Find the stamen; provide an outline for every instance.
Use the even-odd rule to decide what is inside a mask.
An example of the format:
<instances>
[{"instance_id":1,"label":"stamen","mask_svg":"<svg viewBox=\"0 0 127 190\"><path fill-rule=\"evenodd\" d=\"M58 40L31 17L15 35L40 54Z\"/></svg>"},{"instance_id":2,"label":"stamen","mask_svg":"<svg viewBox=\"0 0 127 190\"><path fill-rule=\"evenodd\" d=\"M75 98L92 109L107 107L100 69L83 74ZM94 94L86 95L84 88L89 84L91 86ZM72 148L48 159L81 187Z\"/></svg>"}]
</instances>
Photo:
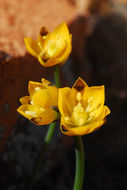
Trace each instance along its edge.
<instances>
[{"instance_id":1,"label":"stamen","mask_svg":"<svg viewBox=\"0 0 127 190\"><path fill-rule=\"evenodd\" d=\"M36 91L38 91L42 89L40 87L36 87L35 90Z\"/></svg>"},{"instance_id":2,"label":"stamen","mask_svg":"<svg viewBox=\"0 0 127 190\"><path fill-rule=\"evenodd\" d=\"M95 112L91 112L89 115L88 121L91 121L89 120L93 119L94 116L95 118L96 114Z\"/></svg>"},{"instance_id":3,"label":"stamen","mask_svg":"<svg viewBox=\"0 0 127 190\"><path fill-rule=\"evenodd\" d=\"M31 102L29 103L33 105L33 101L29 101Z\"/></svg>"},{"instance_id":4,"label":"stamen","mask_svg":"<svg viewBox=\"0 0 127 190\"><path fill-rule=\"evenodd\" d=\"M85 119L81 118L79 120L79 126L83 125L84 124L84 120Z\"/></svg>"},{"instance_id":5,"label":"stamen","mask_svg":"<svg viewBox=\"0 0 127 190\"><path fill-rule=\"evenodd\" d=\"M46 36L41 37L44 39L46 39Z\"/></svg>"},{"instance_id":6,"label":"stamen","mask_svg":"<svg viewBox=\"0 0 127 190\"><path fill-rule=\"evenodd\" d=\"M88 113L91 106L94 99L94 97L90 97L88 100L88 105L86 109L86 113L87 111Z\"/></svg>"},{"instance_id":7,"label":"stamen","mask_svg":"<svg viewBox=\"0 0 127 190\"><path fill-rule=\"evenodd\" d=\"M70 119L68 116L64 118L66 120L64 121L69 121Z\"/></svg>"},{"instance_id":8,"label":"stamen","mask_svg":"<svg viewBox=\"0 0 127 190\"><path fill-rule=\"evenodd\" d=\"M78 92L76 96L76 100L80 102L82 100L82 96L80 92Z\"/></svg>"},{"instance_id":9,"label":"stamen","mask_svg":"<svg viewBox=\"0 0 127 190\"><path fill-rule=\"evenodd\" d=\"M86 109L86 112L89 112L90 104L89 104Z\"/></svg>"},{"instance_id":10,"label":"stamen","mask_svg":"<svg viewBox=\"0 0 127 190\"><path fill-rule=\"evenodd\" d=\"M93 102L94 98L95 97L91 97L88 99L88 103L91 104Z\"/></svg>"},{"instance_id":11,"label":"stamen","mask_svg":"<svg viewBox=\"0 0 127 190\"><path fill-rule=\"evenodd\" d=\"M87 114L83 107L82 107L81 103L79 103L73 108L73 112L71 116L71 119L74 124L80 126L84 124L86 122L87 118Z\"/></svg>"},{"instance_id":12,"label":"stamen","mask_svg":"<svg viewBox=\"0 0 127 190\"><path fill-rule=\"evenodd\" d=\"M91 112L90 115L90 117L95 117L96 115L96 113L95 112Z\"/></svg>"},{"instance_id":13,"label":"stamen","mask_svg":"<svg viewBox=\"0 0 127 190\"><path fill-rule=\"evenodd\" d=\"M83 112L84 110L82 106L81 107L81 103L78 103L74 108L74 112Z\"/></svg>"},{"instance_id":14,"label":"stamen","mask_svg":"<svg viewBox=\"0 0 127 190\"><path fill-rule=\"evenodd\" d=\"M34 111L25 111L25 114L29 115L33 117L36 117L36 112Z\"/></svg>"},{"instance_id":15,"label":"stamen","mask_svg":"<svg viewBox=\"0 0 127 190\"><path fill-rule=\"evenodd\" d=\"M51 42L53 43L49 43L47 52L46 52L48 56L49 57L53 56L55 53L57 49L57 45L56 42Z\"/></svg>"}]
</instances>

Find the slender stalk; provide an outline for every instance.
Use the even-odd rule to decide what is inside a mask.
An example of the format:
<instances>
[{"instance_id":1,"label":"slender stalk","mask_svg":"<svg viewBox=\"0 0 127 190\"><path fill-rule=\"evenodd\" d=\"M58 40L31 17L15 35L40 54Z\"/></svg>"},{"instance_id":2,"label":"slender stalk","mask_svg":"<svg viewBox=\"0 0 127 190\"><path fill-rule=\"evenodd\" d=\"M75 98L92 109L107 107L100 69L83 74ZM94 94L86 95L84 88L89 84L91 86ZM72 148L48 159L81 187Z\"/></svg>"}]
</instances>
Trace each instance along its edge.
<instances>
[{"instance_id":1,"label":"slender stalk","mask_svg":"<svg viewBox=\"0 0 127 190\"><path fill-rule=\"evenodd\" d=\"M59 65L56 65L54 71L55 85L58 87L60 87L60 76L59 69Z\"/></svg>"},{"instance_id":2,"label":"slender stalk","mask_svg":"<svg viewBox=\"0 0 127 190\"><path fill-rule=\"evenodd\" d=\"M76 153L76 169L75 178L73 190L82 190L84 177L84 149L82 140L81 136L75 136L74 139L76 147L75 149Z\"/></svg>"},{"instance_id":3,"label":"slender stalk","mask_svg":"<svg viewBox=\"0 0 127 190\"><path fill-rule=\"evenodd\" d=\"M44 155L46 151L51 140L54 133L55 128L56 124L56 122L52 122L54 123L51 123L46 134L45 139L44 137L44 142L41 149L40 153L35 164L32 174L28 183L26 187L26 190L30 190L32 188L32 184L33 184L35 178L41 163ZM59 66L57 65L54 70L55 85L58 87L60 87L60 79L59 70Z\"/></svg>"},{"instance_id":4,"label":"slender stalk","mask_svg":"<svg viewBox=\"0 0 127 190\"><path fill-rule=\"evenodd\" d=\"M31 176L28 184L27 185L26 189L29 189L27 190L31 189L33 183L36 175L40 166L40 165L42 161L42 159L44 155L51 140L55 129L56 123L55 121L54 123L50 124L50 126L45 137L44 142L42 146L41 150L36 162Z\"/></svg>"}]
</instances>

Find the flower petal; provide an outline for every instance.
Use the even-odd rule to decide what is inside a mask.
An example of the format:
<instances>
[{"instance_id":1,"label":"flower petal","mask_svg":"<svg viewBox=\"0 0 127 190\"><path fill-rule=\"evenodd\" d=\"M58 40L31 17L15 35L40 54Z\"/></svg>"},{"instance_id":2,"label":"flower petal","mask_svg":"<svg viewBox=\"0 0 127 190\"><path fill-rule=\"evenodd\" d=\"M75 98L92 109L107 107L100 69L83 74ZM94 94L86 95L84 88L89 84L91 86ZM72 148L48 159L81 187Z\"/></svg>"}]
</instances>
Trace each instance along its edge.
<instances>
[{"instance_id":1,"label":"flower petal","mask_svg":"<svg viewBox=\"0 0 127 190\"><path fill-rule=\"evenodd\" d=\"M33 96L35 93L37 88L44 89L46 88L46 85L38 82L30 81L29 80L28 89L30 96Z\"/></svg>"},{"instance_id":2,"label":"flower petal","mask_svg":"<svg viewBox=\"0 0 127 190\"><path fill-rule=\"evenodd\" d=\"M57 115L56 111L55 111L52 109L47 109L44 111L42 111L35 106L33 105L21 105L17 110L19 113L25 117L33 122L38 125L46 125L50 123L56 119L57 119Z\"/></svg>"},{"instance_id":3,"label":"flower petal","mask_svg":"<svg viewBox=\"0 0 127 190\"><path fill-rule=\"evenodd\" d=\"M104 86L95 86L93 87L88 87L86 88L84 93L83 95L83 99L82 103L84 108L86 108L86 111L90 113L92 112L92 114L96 117L98 117L102 111L103 105L104 107L105 95L105 91Z\"/></svg>"},{"instance_id":4,"label":"flower petal","mask_svg":"<svg viewBox=\"0 0 127 190\"><path fill-rule=\"evenodd\" d=\"M59 91L58 105L60 112L63 117L64 117L70 116L68 117L72 116L70 115L73 109L73 108L76 104L76 93L77 93L75 89L72 89L68 87L64 87L66 88L60 88Z\"/></svg>"},{"instance_id":5,"label":"flower petal","mask_svg":"<svg viewBox=\"0 0 127 190\"><path fill-rule=\"evenodd\" d=\"M24 38L25 44L27 49L29 53L33 55L34 57L38 57L38 56L41 51L41 50L38 44L38 41L33 40L30 38Z\"/></svg>"},{"instance_id":6,"label":"flower petal","mask_svg":"<svg viewBox=\"0 0 127 190\"><path fill-rule=\"evenodd\" d=\"M86 125L81 127L71 128L67 131L65 131L61 128L62 133L69 136L73 136L84 135L88 134L96 130L105 123L105 120L101 120L103 121L99 121L89 125Z\"/></svg>"},{"instance_id":7,"label":"flower petal","mask_svg":"<svg viewBox=\"0 0 127 190\"><path fill-rule=\"evenodd\" d=\"M41 64L42 65L45 67L48 67L53 66L59 63L56 58L52 57L48 59L45 61L44 62L42 55L41 57L41 52L38 57L38 60Z\"/></svg>"},{"instance_id":8,"label":"flower petal","mask_svg":"<svg viewBox=\"0 0 127 190\"><path fill-rule=\"evenodd\" d=\"M43 78L41 80L43 85L47 87L47 86L51 84L51 82Z\"/></svg>"},{"instance_id":9,"label":"flower petal","mask_svg":"<svg viewBox=\"0 0 127 190\"><path fill-rule=\"evenodd\" d=\"M50 51L50 46L52 49L52 45L55 44L56 49L56 53L55 54L60 50L61 52L61 47L63 50L66 45L66 43L69 43L70 41L70 36L68 28L65 22L63 22L63 23L56 27L54 31L50 33L47 36L45 43L45 47L47 47Z\"/></svg>"},{"instance_id":10,"label":"flower petal","mask_svg":"<svg viewBox=\"0 0 127 190\"><path fill-rule=\"evenodd\" d=\"M21 98L20 97L20 102L23 104L30 104L31 99L30 96L25 96Z\"/></svg>"},{"instance_id":11,"label":"flower petal","mask_svg":"<svg viewBox=\"0 0 127 190\"><path fill-rule=\"evenodd\" d=\"M47 125L51 123L57 119L57 112L52 109L47 109L43 114L42 112L41 118L36 118L32 119L32 123L33 122L38 125Z\"/></svg>"},{"instance_id":12,"label":"flower petal","mask_svg":"<svg viewBox=\"0 0 127 190\"><path fill-rule=\"evenodd\" d=\"M25 105L22 105L16 110L25 117L31 120L31 119L36 117L40 115L41 114L41 110L37 109L38 108L33 105L27 104L23 104Z\"/></svg>"},{"instance_id":13,"label":"flower petal","mask_svg":"<svg viewBox=\"0 0 127 190\"><path fill-rule=\"evenodd\" d=\"M102 120L108 115L111 113L110 109L106 106L104 106L100 115L97 119L98 120Z\"/></svg>"},{"instance_id":14,"label":"flower petal","mask_svg":"<svg viewBox=\"0 0 127 190\"><path fill-rule=\"evenodd\" d=\"M33 104L37 106L39 108L45 108L43 109L47 108L50 108L53 104L53 100L51 95L48 89L42 89L38 90L32 97L32 100Z\"/></svg>"},{"instance_id":15,"label":"flower petal","mask_svg":"<svg viewBox=\"0 0 127 190\"><path fill-rule=\"evenodd\" d=\"M48 92L49 92L51 96L52 104L54 106L58 106L58 88L54 86L48 86Z\"/></svg>"}]
</instances>

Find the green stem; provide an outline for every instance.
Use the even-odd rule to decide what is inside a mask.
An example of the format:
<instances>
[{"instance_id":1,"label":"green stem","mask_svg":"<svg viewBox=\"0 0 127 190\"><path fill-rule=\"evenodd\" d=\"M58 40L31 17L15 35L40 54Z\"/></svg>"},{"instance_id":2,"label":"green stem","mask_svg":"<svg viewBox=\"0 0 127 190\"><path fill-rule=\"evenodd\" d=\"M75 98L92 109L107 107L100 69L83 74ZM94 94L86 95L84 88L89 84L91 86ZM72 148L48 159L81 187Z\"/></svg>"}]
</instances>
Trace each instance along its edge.
<instances>
[{"instance_id":1,"label":"green stem","mask_svg":"<svg viewBox=\"0 0 127 190\"><path fill-rule=\"evenodd\" d=\"M44 139L44 143L43 144L39 155L36 162L31 176L26 188L26 190L30 190L32 188L32 184L33 184L35 178L41 163L44 155L51 140L54 133L55 128L56 124L56 122L52 122L54 123L51 123L49 127L46 135ZM60 87L60 78L59 71L59 67L60 66L56 65L54 71L55 85L58 87Z\"/></svg>"},{"instance_id":2,"label":"green stem","mask_svg":"<svg viewBox=\"0 0 127 190\"><path fill-rule=\"evenodd\" d=\"M31 176L26 188L27 190L31 189L33 183L39 168L42 161L42 159L44 155L51 140L55 129L56 123L56 122L52 123L51 123L48 130L44 140L44 142L41 149L40 153L38 157L35 165Z\"/></svg>"},{"instance_id":3,"label":"green stem","mask_svg":"<svg viewBox=\"0 0 127 190\"><path fill-rule=\"evenodd\" d=\"M75 136L74 139L76 147L75 149L76 153L76 169L75 178L73 190L82 190L84 177L84 149L82 140L81 136Z\"/></svg>"},{"instance_id":4,"label":"green stem","mask_svg":"<svg viewBox=\"0 0 127 190\"><path fill-rule=\"evenodd\" d=\"M54 71L55 85L58 87L60 87L60 78L59 69L59 65L56 65Z\"/></svg>"}]
</instances>

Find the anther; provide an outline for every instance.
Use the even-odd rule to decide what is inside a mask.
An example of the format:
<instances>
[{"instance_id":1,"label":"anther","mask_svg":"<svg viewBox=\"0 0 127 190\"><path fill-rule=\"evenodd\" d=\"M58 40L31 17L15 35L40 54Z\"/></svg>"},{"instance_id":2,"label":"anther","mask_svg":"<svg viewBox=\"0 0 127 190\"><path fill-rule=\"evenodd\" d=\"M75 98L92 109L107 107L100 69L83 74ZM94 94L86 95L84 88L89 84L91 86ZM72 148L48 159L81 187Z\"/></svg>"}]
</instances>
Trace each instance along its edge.
<instances>
[{"instance_id":1,"label":"anther","mask_svg":"<svg viewBox=\"0 0 127 190\"><path fill-rule=\"evenodd\" d=\"M92 97L91 97L88 99L88 103L91 104L93 102L94 98Z\"/></svg>"},{"instance_id":2,"label":"anther","mask_svg":"<svg viewBox=\"0 0 127 190\"><path fill-rule=\"evenodd\" d=\"M25 111L25 114L29 115L33 117L36 117L36 112L34 111Z\"/></svg>"},{"instance_id":3,"label":"anther","mask_svg":"<svg viewBox=\"0 0 127 190\"><path fill-rule=\"evenodd\" d=\"M82 100L82 96L80 92L78 92L76 96L76 100L80 102Z\"/></svg>"},{"instance_id":4,"label":"anther","mask_svg":"<svg viewBox=\"0 0 127 190\"><path fill-rule=\"evenodd\" d=\"M42 89L40 87L36 87L35 90L36 91L38 91Z\"/></svg>"}]
</instances>

